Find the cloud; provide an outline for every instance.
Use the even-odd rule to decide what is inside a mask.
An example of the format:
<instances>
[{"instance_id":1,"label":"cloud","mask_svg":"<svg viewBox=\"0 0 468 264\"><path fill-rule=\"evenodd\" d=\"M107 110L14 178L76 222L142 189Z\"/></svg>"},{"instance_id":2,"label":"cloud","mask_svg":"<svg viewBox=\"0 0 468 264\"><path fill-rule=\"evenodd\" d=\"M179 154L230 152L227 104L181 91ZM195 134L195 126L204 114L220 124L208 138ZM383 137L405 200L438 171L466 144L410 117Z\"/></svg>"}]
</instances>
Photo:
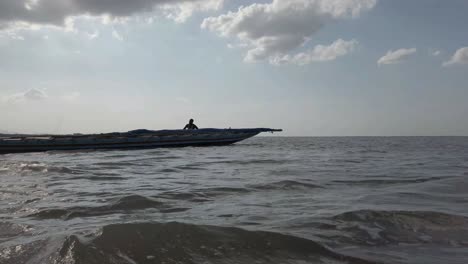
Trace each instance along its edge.
<instances>
[{"instance_id":1,"label":"cloud","mask_svg":"<svg viewBox=\"0 0 468 264\"><path fill-rule=\"evenodd\" d=\"M417 52L417 48L406 49L402 48L395 51L390 50L384 56L379 59L377 63L380 65L397 64L401 63L404 60L411 55Z\"/></svg>"},{"instance_id":2,"label":"cloud","mask_svg":"<svg viewBox=\"0 0 468 264\"><path fill-rule=\"evenodd\" d=\"M114 29L112 32L112 36L116 39L120 41L123 41L124 39L124 38L119 32Z\"/></svg>"},{"instance_id":3,"label":"cloud","mask_svg":"<svg viewBox=\"0 0 468 264\"><path fill-rule=\"evenodd\" d=\"M24 92L18 93L6 97L5 96L3 101L9 103L17 103L31 101L38 101L46 99L48 97L46 93L42 90L34 88L31 89Z\"/></svg>"},{"instance_id":4,"label":"cloud","mask_svg":"<svg viewBox=\"0 0 468 264\"><path fill-rule=\"evenodd\" d=\"M440 50L436 50L436 51L431 52L431 55L435 57L439 56L441 53L441 51Z\"/></svg>"},{"instance_id":5,"label":"cloud","mask_svg":"<svg viewBox=\"0 0 468 264\"><path fill-rule=\"evenodd\" d=\"M12 105L16 104L20 104L45 101L49 103L52 102L67 102L65 103L75 102L79 100L81 96L80 92L75 91L66 93L61 95L53 94L48 94L44 91L46 90L33 88L26 91L9 95L8 96L0 97L0 103L4 103Z\"/></svg>"},{"instance_id":6,"label":"cloud","mask_svg":"<svg viewBox=\"0 0 468 264\"><path fill-rule=\"evenodd\" d=\"M9 39L22 41L26 38L17 32L11 30L7 30L5 31L0 31L0 38L7 38Z\"/></svg>"},{"instance_id":7,"label":"cloud","mask_svg":"<svg viewBox=\"0 0 468 264\"><path fill-rule=\"evenodd\" d=\"M247 62L254 62L266 60L270 61L277 61L277 58L288 56L295 57L289 54L296 49L303 46L309 42L311 37L321 29L326 24L335 20L359 17L362 13L371 9L375 6L376 0L274 0L270 3L261 4L256 3L240 8L235 12L231 12L215 17L206 18L200 27L216 33L223 37L234 37L238 39L241 46L247 46L248 51L244 59Z\"/></svg>"},{"instance_id":8,"label":"cloud","mask_svg":"<svg viewBox=\"0 0 468 264\"><path fill-rule=\"evenodd\" d=\"M118 18L127 17L138 13L151 12L159 10L164 10L166 15L178 21L183 21L190 16L196 11L206 11L220 8L224 0L124 0L28 0L24 1L16 0L0 0L0 28L9 28L17 26L18 24L39 25L49 25L65 27L67 19L81 15L96 16L105 15Z\"/></svg>"},{"instance_id":9,"label":"cloud","mask_svg":"<svg viewBox=\"0 0 468 264\"><path fill-rule=\"evenodd\" d=\"M179 1L179 3L164 4L159 8L164 12L165 17L173 20L179 23L184 22L196 12L202 11L219 10L222 6L225 0L205 0L203 1Z\"/></svg>"},{"instance_id":10,"label":"cloud","mask_svg":"<svg viewBox=\"0 0 468 264\"><path fill-rule=\"evenodd\" d=\"M462 47L456 51L449 61L444 62L443 65L445 67L458 64L468 64L468 47Z\"/></svg>"},{"instance_id":11,"label":"cloud","mask_svg":"<svg viewBox=\"0 0 468 264\"><path fill-rule=\"evenodd\" d=\"M353 51L358 44L357 40L346 41L339 39L334 42L328 46L320 45L315 46L314 48L306 52L300 53L293 56L289 55L285 55L281 57L274 57L270 58L270 63L276 65L289 64L304 65L309 64L313 62L319 62L332 61Z\"/></svg>"},{"instance_id":12,"label":"cloud","mask_svg":"<svg viewBox=\"0 0 468 264\"><path fill-rule=\"evenodd\" d=\"M92 33L86 32L84 33L86 37L90 40L91 40L95 39L99 37L100 33L100 32L96 30Z\"/></svg>"}]
</instances>

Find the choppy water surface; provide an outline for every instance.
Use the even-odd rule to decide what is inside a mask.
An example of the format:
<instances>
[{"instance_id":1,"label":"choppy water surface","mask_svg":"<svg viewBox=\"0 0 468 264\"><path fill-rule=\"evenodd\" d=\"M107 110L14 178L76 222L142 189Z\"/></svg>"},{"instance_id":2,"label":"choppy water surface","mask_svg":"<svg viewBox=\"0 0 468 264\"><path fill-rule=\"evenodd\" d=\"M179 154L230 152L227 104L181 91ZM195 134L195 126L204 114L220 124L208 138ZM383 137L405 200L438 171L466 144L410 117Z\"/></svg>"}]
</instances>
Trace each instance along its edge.
<instances>
[{"instance_id":1,"label":"choppy water surface","mask_svg":"<svg viewBox=\"0 0 468 264\"><path fill-rule=\"evenodd\" d=\"M413 138L256 138L228 147L164 149L133 151L58 152L8 155L0 156L0 263L225 263L468 263L468 138Z\"/></svg>"}]
</instances>

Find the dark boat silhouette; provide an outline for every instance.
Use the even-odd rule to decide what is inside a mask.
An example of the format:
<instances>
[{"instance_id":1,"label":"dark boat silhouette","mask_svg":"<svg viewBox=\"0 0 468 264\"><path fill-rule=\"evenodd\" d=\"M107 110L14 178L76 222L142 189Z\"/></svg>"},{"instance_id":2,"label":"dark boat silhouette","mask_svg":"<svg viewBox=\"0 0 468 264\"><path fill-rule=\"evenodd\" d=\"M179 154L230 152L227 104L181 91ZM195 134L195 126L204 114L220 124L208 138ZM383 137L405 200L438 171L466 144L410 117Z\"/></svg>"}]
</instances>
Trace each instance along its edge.
<instances>
[{"instance_id":1,"label":"dark boat silhouette","mask_svg":"<svg viewBox=\"0 0 468 264\"><path fill-rule=\"evenodd\" d=\"M162 130L156 131L141 129L122 133L59 135L0 135L0 154L13 153L40 152L58 150L77 150L100 149L138 149L149 148L172 147L203 146L212 146L227 145L235 143L257 135L263 132L281 132L281 129L258 128L252 128L248 129L210 129L188 130Z\"/></svg>"}]
</instances>

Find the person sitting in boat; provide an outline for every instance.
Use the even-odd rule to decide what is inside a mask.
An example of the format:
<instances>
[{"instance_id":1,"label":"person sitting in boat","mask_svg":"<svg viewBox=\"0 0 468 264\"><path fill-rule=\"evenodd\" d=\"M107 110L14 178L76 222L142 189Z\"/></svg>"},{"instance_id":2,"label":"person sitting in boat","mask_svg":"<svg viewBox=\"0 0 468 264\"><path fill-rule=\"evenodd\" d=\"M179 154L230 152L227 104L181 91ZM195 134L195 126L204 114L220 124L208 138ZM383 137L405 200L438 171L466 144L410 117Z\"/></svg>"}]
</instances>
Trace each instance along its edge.
<instances>
[{"instance_id":1,"label":"person sitting in boat","mask_svg":"<svg viewBox=\"0 0 468 264\"><path fill-rule=\"evenodd\" d=\"M194 130L199 128L194 124L194 120L192 119L190 119L188 124L184 127L184 130Z\"/></svg>"}]
</instances>

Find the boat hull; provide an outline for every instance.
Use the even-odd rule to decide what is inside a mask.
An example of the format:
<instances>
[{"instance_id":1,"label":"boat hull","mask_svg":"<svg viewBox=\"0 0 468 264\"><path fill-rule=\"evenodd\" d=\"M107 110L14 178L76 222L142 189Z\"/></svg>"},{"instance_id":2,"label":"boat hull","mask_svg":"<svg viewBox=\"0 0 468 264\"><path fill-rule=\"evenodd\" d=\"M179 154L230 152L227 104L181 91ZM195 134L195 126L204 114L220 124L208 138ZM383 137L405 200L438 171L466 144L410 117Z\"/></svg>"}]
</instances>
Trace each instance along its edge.
<instances>
[{"instance_id":1,"label":"boat hull","mask_svg":"<svg viewBox=\"0 0 468 264\"><path fill-rule=\"evenodd\" d=\"M257 135L262 132L271 132L279 130L263 129L206 129L202 130L191 131L175 130L152 131L144 130L137 130L124 133L116 133L93 135L66 135L62 136L52 135L20 135L4 137L0 137L0 154L54 151L83 150L90 150L135 149L143 149L158 148L200 146L216 146L229 145Z\"/></svg>"}]
</instances>

